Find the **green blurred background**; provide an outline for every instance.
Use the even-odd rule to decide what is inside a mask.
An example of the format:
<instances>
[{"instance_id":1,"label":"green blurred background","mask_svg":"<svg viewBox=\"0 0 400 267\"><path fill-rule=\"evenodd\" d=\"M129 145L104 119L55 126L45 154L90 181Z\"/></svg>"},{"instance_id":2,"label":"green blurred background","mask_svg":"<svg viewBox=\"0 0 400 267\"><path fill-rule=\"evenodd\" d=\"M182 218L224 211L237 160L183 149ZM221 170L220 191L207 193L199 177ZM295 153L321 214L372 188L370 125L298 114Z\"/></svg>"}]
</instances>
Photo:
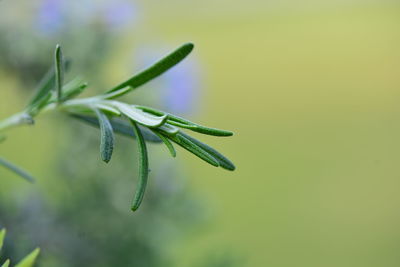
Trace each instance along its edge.
<instances>
[{"instance_id":1,"label":"green blurred background","mask_svg":"<svg viewBox=\"0 0 400 267\"><path fill-rule=\"evenodd\" d=\"M43 33L33 27L31 21L41 1L3 0L0 4L1 39L0 70L0 118L21 110L30 94L41 66L50 66L53 46L58 42L63 44L64 52L77 62L75 71L84 73L98 90L107 88L186 41L193 41L197 46L182 71L172 70L177 75L148 85L133 94L131 100L173 110L180 103L186 103L177 113L200 123L234 131L234 138L201 137L232 159L238 168L232 173L210 167L180 149L176 160L169 159L162 148L155 145L150 149L154 171L165 175L164 164L171 174L167 181L161 177L156 192L154 182L149 184L150 195L162 196L156 210L149 216L144 216L153 206L146 204L138 214L129 214L130 188L111 186L110 196L121 195L114 203L122 213L114 214L114 221L127 220L125 231L132 231L128 225L142 220L150 225L139 232L140 239L152 239L149 251L156 250L163 255L159 266L225 266L300 266L311 267L400 266L400 260L400 163L399 77L400 61L400 5L397 0L297 1L291 0L205 1L124 1L134 5L134 12L110 27L99 19L104 15L98 6L109 4L106 11L118 4L114 1L80 1L68 8L67 26ZM88 130L84 126L56 117L48 116L38 120L35 127L16 129L1 147L1 154L23 166L40 178L33 187L13 178L11 174L0 168L2 206L9 207L0 213L0 223L15 232L23 231L1 221L9 215L24 220L24 214L16 203L29 203L31 194L46 195L46 204L56 209L77 196L64 185L72 182L57 177L61 171L55 168L73 156L83 169L109 173L110 177L125 167L113 163L110 167L98 162L96 131L90 129L88 150L82 149L71 155L69 145L80 146L77 135ZM74 176L72 188L92 187L94 179L86 179L71 167L68 176ZM69 213L79 218L79 209L87 210L87 217L97 207L87 199L82 197ZM129 176L124 178L125 184L134 187L135 162L134 157L126 160ZM131 143L118 149L117 157L125 158L135 146ZM92 17L90 23L82 22L82 5ZM184 91L174 91L174 86L192 89L186 100ZM186 75L192 77L182 85L173 83ZM167 97L180 100L178 104L170 105L163 100ZM53 266L50 260L43 260L41 266ZM170 89L167 96L162 90L165 85ZM79 131L68 131L69 123ZM38 240L31 240L32 244L44 245ZM165 206L166 198L176 199ZM108 176L107 187L114 183ZM170 182L175 189L168 191ZM157 211L163 213L158 221ZM97 224L88 220L87 225ZM161 234L158 228L165 228Z\"/></svg>"}]
</instances>

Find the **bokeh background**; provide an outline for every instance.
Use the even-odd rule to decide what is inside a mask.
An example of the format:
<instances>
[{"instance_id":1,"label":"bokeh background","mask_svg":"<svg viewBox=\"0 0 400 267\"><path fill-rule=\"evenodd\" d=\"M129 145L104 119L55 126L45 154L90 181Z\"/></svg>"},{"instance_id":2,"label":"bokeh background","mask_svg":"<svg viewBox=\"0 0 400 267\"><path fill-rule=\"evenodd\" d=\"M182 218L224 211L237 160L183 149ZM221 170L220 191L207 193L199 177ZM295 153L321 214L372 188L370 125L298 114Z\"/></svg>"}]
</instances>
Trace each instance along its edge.
<instances>
[{"instance_id":1,"label":"bokeh background","mask_svg":"<svg viewBox=\"0 0 400 267\"><path fill-rule=\"evenodd\" d=\"M90 94L104 91L185 42L191 41L197 44L194 53L184 62L159 79L144 86L130 96L129 101L167 110L207 125L232 130L237 134L231 138L200 137L234 160L238 168L232 173L210 167L180 149L176 160L170 159L163 147L152 145L150 151L152 173L144 204L138 213L131 214L129 206L136 179L135 143L119 137L114 160L107 166L99 161L97 131L61 115L47 115L38 119L35 127L15 129L1 145L1 155L31 171L38 178L35 185L29 185L0 168L0 225L9 231L3 258L9 256L15 261L37 246L43 248L38 266L272 266L339 267L400 266L400 119L400 30L400 2L393 0L310 0L184 1L180 0L112 1L2 0L0 6L0 118L5 117L22 109L41 76L51 65L54 46L59 42L73 63L72 74L82 74L91 84Z\"/></svg>"}]
</instances>

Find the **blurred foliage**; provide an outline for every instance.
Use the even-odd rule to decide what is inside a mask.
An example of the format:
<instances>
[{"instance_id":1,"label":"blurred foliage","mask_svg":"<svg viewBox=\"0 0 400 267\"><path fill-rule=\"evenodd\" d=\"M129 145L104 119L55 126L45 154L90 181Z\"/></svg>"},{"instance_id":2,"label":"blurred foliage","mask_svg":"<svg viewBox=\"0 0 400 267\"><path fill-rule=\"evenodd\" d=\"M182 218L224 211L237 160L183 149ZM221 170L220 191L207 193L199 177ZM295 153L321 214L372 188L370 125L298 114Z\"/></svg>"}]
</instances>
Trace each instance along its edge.
<instances>
[{"instance_id":1,"label":"blurred foliage","mask_svg":"<svg viewBox=\"0 0 400 267\"><path fill-rule=\"evenodd\" d=\"M116 10L110 9L111 4L106 2L97 4L102 8L101 14L93 11L94 3L87 2L86 4L73 2L52 0L42 0L23 4L7 1L1 3L2 15L0 19L0 33L2 37L0 44L0 52L2 56L0 66L20 77L24 82L24 89L31 89L37 81L47 70L52 59L52 55L47 52L52 51L56 43L61 41L69 46L69 53L80 59L76 63L78 69L90 69L89 73L95 73L109 55L113 35L112 22L107 19ZM115 6L122 8L130 1L116 1ZM132 7L120 12L129 12Z\"/></svg>"},{"instance_id":2,"label":"blurred foliage","mask_svg":"<svg viewBox=\"0 0 400 267\"><path fill-rule=\"evenodd\" d=\"M33 267L37 258L38 254L39 256L40 249L37 248L25 257L17 264L16 263L15 267ZM7 230L4 229L0 230L0 252L1 252L3 245L6 233L6 231ZM2 267L8 267L10 263L10 261L8 258L2 265Z\"/></svg>"}]
</instances>

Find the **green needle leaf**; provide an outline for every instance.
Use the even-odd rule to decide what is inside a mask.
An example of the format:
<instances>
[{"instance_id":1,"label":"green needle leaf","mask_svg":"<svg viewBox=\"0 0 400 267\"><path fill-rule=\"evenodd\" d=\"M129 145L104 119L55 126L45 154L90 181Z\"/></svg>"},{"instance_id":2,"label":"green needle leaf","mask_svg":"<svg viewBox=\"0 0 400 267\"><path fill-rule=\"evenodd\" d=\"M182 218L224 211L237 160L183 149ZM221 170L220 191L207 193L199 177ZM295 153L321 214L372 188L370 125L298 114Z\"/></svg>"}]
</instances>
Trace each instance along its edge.
<instances>
[{"instance_id":1,"label":"green needle leaf","mask_svg":"<svg viewBox=\"0 0 400 267\"><path fill-rule=\"evenodd\" d=\"M51 96L51 92L54 88L55 86L56 72L54 67L51 67L43 78L39 83L37 87L36 92L32 98L28 105L28 110L35 108L39 103L43 103L45 98L49 99ZM64 67L65 71L68 71L70 65L68 60L64 60Z\"/></svg>"},{"instance_id":2,"label":"green needle leaf","mask_svg":"<svg viewBox=\"0 0 400 267\"><path fill-rule=\"evenodd\" d=\"M136 211L139 207L143 199L147 183L149 170L148 167L148 158L146 145L145 141L137 124L132 120L131 123L132 123L134 132L137 137L138 148L139 158L139 179L135 195L133 200L132 207L131 206L132 211Z\"/></svg>"},{"instance_id":3,"label":"green needle leaf","mask_svg":"<svg viewBox=\"0 0 400 267\"><path fill-rule=\"evenodd\" d=\"M159 116L165 115L166 113L160 110L159 110L145 106L135 105L135 107L144 111L151 114ZM169 113L168 115L170 115Z\"/></svg>"},{"instance_id":4,"label":"green needle leaf","mask_svg":"<svg viewBox=\"0 0 400 267\"><path fill-rule=\"evenodd\" d=\"M130 87L127 87L120 89L114 91L101 96L101 98L106 99L113 99L121 96L131 91L133 88L129 86Z\"/></svg>"},{"instance_id":5,"label":"green needle leaf","mask_svg":"<svg viewBox=\"0 0 400 267\"><path fill-rule=\"evenodd\" d=\"M191 43L186 43L150 67L136 75L124 82L118 85L106 93L113 92L126 87L129 86L132 88L124 93L126 93L140 86L157 77L176 65L181 61L188 55L189 55L195 46Z\"/></svg>"},{"instance_id":6,"label":"green needle leaf","mask_svg":"<svg viewBox=\"0 0 400 267\"><path fill-rule=\"evenodd\" d=\"M36 102L34 106L30 107L28 110L29 115L34 116L43 108L50 102L52 95L51 93L50 93L46 95L37 102Z\"/></svg>"},{"instance_id":7,"label":"green needle leaf","mask_svg":"<svg viewBox=\"0 0 400 267\"><path fill-rule=\"evenodd\" d=\"M152 130L164 143L168 149L172 157L176 157L176 151L172 143L164 136L158 132L154 130Z\"/></svg>"},{"instance_id":8,"label":"green needle leaf","mask_svg":"<svg viewBox=\"0 0 400 267\"><path fill-rule=\"evenodd\" d=\"M179 145L203 160L216 167L219 167L219 163L217 159L216 159L210 154L202 148L191 141L184 136L182 135L177 134L176 136L168 136L168 138Z\"/></svg>"},{"instance_id":9,"label":"green needle leaf","mask_svg":"<svg viewBox=\"0 0 400 267\"><path fill-rule=\"evenodd\" d=\"M190 136L180 131L178 135L180 135L189 140L204 150L218 160L220 166L225 169L227 170L234 171L235 169L235 165L228 159L223 155L217 151L213 148Z\"/></svg>"},{"instance_id":10,"label":"green needle leaf","mask_svg":"<svg viewBox=\"0 0 400 267\"><path fill-rule=\"evenodd\" d=\"M82 93L87 87L89 85L81 80L83 79L79 77L77 78L76 78L64 85L62 89L62 101L64 101L75 97Z\"/></svg>"},{"instance_id":11,"label":"green needle leaf","mask_svg":"<svg viewBox=\"0 0 400 267\"><path fill-rule=\"evenodd\" d=\"M2 266L3 267L9 267L10 261L11 260L7 259Z\"/></svg>"},{"instance_id":12,"label":"green needle leaf","mask_svg":"<svg viewBox=\"0 0 400 267\"><path fill-rule=\"evenodd\" d=\"M114 138L113 129L111 124L106 115L97 109L94 109L95 112L100 126L101 138L100 147L101 157L104 162L108 163L111 159L113 151L114 145Z\"/></svg>"},{"instance_id":13,"label":"green needle leaf","mask_svg":"<svg viewBox=\"0 0 400 267\"><path fill-rule=\"evenodd\" d=\"M32 98L28 106L31 107L35 106L40 100L49 94L50 91L54 88L55 80L55 72L54 68L51 68L39 83L36 93Z\"/></svg>"},{"instance_id":14,"label":"green needle leaf","mask_svg":"<svg viewBox=\"0 0 400 267\"><path fill-rule=\"evenodd\" d=\"M158 127L164 124L167 119L167 115L160 116L156 116L146 113L141 110L127 104L114 101L116 102L113 102L114 107L118 108L121 112L129 118L139 123L140 124L150 127Z\"/></svg>"},{"instance_id":15,"label":"green needle leaf","mask_svg":"<svg viewBox=\"0 0 400 267\"><path fill-rule=\"evenodd\" d=\"M64 79L64 68L63 57L61 49L61 46L57 44L55 51L55 80L56 88L57 102L61 102L62 100L62 90Z\"/></svg>"},{"instance_id":16,"label":"green needle leaf","mask_svg":"<svg viewBox=\"0 0 400 267\"><path fill-rule=\"evenodd\" d=\"M28 173L20 168L2 158L0 158L0 165L1 165L6 168L23 178L28 181L32 183L34 182L34 178Z\"/></svg>"},{"instance_id":17,"label":"green needle leaf","mask_svg":"<svg viewBox=\"0 0 400 267\"><path fill-rule=\"evenodd\" d=\"M18 263L15 267L33 267L35 263L37 257L41 249L37 248L33 251Z\"/></svg>"},{"instance_id":18,"label":"green needle leaf","mask_svg":"<svg viewBox=\"0 0 400 267\"><path fill-rule=\"evenodd\" d=\"M188 121L186 121L186 125L173 119L177 117L172 118L169 115L170 120L167 121L171 124L179 127L188 129L193 131L196 132L208 135L225 137L228 136L232 136L234 132L213 128L207 127Z\"/></svg>"},{"instance_id":19,"label":"green needle leaf","mask_svg":"<svg viewBox=\"0 0 400 267\"><path fill-rule=\"evenodd\" d=\"M3 246L4 240L6 234L6 230L4 229L3 228L0 232L0 252Z\"/></svg>"},{"instance_id":20,"label":"green needle leaf","mask_svg":"<svg viewBox=\"0 0 400 267\"><path fill-rule=\"evenodd\" d=\"M137 138L132 130L132 125L129 123L120 119L109 119L110 122L114 131L115 132L128 137ZM149 129L142 126L138 125L140 129L145 140L151 142L156 143L160 143L163 141L159 138L151 131ZM71 116L79 120L89 124L98 128L100 127L97 117L83 115L73 114L71 114Z\"/></svg>"},{"instance_id":21,"label":"green needle leaf","mask_svg":"<svg viewBox=\"0 0 400 267\"><path fill-rule=\"evenodd\" d=\"M137 108L142 110L147 113L159 116L162 114L164 115L167 114L168 116L168 123L178 127L184 128L200 133L215 136L232 136L233 132L229 131L212 128L204 126L198 124L182 118L174 115L173 114L169 114L162 111L147 107L143 106L134 106Z\"/></svg>"}]
</instances>

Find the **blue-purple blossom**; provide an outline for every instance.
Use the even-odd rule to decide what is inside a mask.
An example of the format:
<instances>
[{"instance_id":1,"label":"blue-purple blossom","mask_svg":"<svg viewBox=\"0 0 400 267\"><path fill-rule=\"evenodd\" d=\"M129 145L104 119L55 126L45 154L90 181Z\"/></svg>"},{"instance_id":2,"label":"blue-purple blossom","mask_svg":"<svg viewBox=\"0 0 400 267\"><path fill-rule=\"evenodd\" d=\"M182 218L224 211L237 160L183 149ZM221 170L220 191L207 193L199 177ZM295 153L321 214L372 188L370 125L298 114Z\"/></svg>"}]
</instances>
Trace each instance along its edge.
<instances>
[{"instance_id":1,"label":"blue-purple blossom","mask_svg":"<svg viewBox=\"0 0 400 267\"><path fill-rule=\"evenodd\" d=\"M137 15L137 6L131 1L123 1L111 1L106 4L102 7L104 19L106 23L110 28L117 29L121 28L132 23L136 19Z\"/></svg>"},{"instance_id":2,"label":"blue-purple blossom","mask_svg":"<svg viewBox=\"0 0 400 267\"><path fill-rule=\"evenodd\" d=\"M63 6L61 0L43 0L39 6L37 14L37 26L40 32L47 35L51 35L59 31L63 26L65 22L65 15L63 12Z\"/></svg>"},{"instance_id":3,"label":"blue-purple blossom","mask_svg":"<svg viewBox=\"0 0 400 267\"><path fill-rule=\"evenodd\" d=\"M198 90L199 84L199 71L195 63L192 59L187 59L187 61L183 62L165 74L165 96L164 100L166 109L174 113L181 114L185 114L196 111L199 100Z\"/></svg>"},{"instance_id":4,"label":"blue-purple blossom","mask_svg":"<svg viewBox=\"0 0 400 267\"><path fill-rule=\"evenodd\" d=\"M111 30L117 30L131 24L138 18L137 6L134 2L124 0L110 1L80 0L80 2L56 0L41 0L39 3L35 22L40 33L47 35L52 35L60 31L64 27L72 26L67 24L75 23L81 27L90 25L91 22L98 20L102 21Z\"/></svg>"}]
</instances>

